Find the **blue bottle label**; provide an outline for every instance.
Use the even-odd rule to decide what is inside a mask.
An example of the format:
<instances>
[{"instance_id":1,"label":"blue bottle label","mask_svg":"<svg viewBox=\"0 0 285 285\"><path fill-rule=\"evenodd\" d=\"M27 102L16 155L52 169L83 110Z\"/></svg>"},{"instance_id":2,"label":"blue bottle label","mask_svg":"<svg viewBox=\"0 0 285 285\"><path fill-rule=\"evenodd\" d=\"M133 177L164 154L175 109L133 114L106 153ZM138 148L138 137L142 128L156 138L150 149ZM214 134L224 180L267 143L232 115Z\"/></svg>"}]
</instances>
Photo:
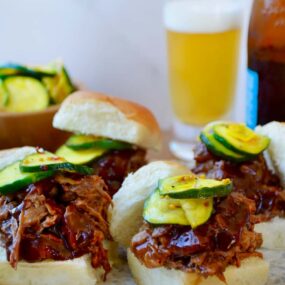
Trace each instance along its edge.
<instances>
[{"instance_id":1,"label":"blue bottle label","mask_svg":"<svg viewBox=\"0 0 285 285\"><path fill-rule=\"evenodd\" d=\"M247 76L247 87L246 108L246 123L248 127L252 128L252 129L256 127L258 120L258 102L259 82L259 78L258 73L250 69L248 69Z\"/></svg>"}]
</instances>

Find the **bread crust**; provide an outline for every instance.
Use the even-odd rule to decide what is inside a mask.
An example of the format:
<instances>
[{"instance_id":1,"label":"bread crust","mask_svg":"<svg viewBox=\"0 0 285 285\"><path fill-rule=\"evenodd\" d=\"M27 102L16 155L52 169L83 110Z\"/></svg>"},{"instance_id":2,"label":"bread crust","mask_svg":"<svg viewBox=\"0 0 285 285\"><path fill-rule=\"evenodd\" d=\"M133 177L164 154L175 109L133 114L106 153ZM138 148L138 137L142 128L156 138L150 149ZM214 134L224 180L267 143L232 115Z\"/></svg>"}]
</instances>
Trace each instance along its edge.
<instances>
[{"instance_id":1,"label":"bread crust","mask_svg":"<svg viewBox=\"0 0 285 285\"><path fill-rule=\"evenodd\" d=\"M99 136L105 136L107 133L111 139L119 139L135 143L142 147L158 149L161 144L161 134L159 125L153 114L145 107L139 104L123 99L105 95L105 94L87 91L77 91L63 102L61 107L58 112L54 117L53 126L57 128L73 132L78 132L85 134ZM124 133L120 133L121 124L125 122L131 123L136 130L136 134L132 136L128 137ZM107 129L110 122L115 126L108 134ZM101 127L97 124L99 119L103 121L101 123L105 125L105 128ZM100 112L108 113L108 116L103 116ZM68 116L68 112L72 112L72 116ZM144 129L143 137L140 129ZM88 123L84 116L88 116ZM91 109L86 108L89 105ZM77 122L73 120L76 117Z\"/></svg>"}]
</instances>

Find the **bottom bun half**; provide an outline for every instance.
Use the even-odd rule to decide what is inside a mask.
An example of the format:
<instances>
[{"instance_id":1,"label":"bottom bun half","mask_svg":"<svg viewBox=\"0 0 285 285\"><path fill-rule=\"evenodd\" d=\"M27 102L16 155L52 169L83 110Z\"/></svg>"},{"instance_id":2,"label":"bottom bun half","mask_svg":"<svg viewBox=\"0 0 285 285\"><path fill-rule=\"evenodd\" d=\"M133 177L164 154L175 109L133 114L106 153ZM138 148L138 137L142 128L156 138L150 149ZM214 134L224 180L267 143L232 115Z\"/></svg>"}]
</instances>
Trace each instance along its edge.
<instances>
[{"instance_id":1,"label":"bottom bun half","mask_svg":"<svg viewBox=\"0 0 285 285\"><path fill-rule=\"evenodd\" d=\"M65 261L45 261L30 263L23 261L19 262L16 270L12 268L8 261L7 262L5 249L1 248L0 251L0 284L3 285L71 285L95 285L100 278L102 271L96 270L91 266L90 259L87 255L76 259Z\"/></svg>"},{"instance_id":2,"label":"bottom bun half","mask_svg":"<svg viewBox=\"0 0 285 285\"><path fill-rule=\"evenodd\" d=\"M155 285L157 284L170 285L225 285L226 284L215 276L204 278L195 273L186 273L178 270L162 268L151 269L144 267L129 249L128 251L128 261L133 277L138 285ZM227 285L264 285L266 282L268 277L269 267L268 263L263 259L256 257L252 257L247 259L243 260L240 267L229 266L224 273Z\"/></svg>"},{"instance_id":3,"label":"bottom bun half","mask_svg":"<svg viewBox=\"0 0 285 285\"><path fill-rule=\"evenodd\" d=\"M23 261L18 262L17 269L12 268L6 257L6 250L2 247L0 247L0 285L94 285L105 284L101 281L104 274L104 270L100 268L94 269L91 264L90 255L85 255L79 258L63 261L56 261L50 260L31 263ZM108 249L109 261L111 265L118 265L120 262L117 253L117 245L113 242L104 241L104 247ZM113 279L118 279L116 275L110 273L107 276L107 280L106 284L112 284Z\"/></svg>"}]
</instances>

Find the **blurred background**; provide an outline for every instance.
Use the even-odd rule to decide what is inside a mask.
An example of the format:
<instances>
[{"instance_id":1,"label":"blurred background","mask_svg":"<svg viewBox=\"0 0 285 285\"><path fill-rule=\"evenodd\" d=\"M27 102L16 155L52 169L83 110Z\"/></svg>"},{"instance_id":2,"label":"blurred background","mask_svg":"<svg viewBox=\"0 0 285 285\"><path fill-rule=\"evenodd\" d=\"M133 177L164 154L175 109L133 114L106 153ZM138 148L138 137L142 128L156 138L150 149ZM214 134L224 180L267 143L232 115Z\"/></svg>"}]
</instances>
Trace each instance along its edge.
<instances>
[{"instance_id":1,"label":"blurred background","mask_svg":"<svg viewBox=\"0 0 285 285\"><path fill-rule=\"evenodd\" d=\"M164 0L31 0L0 0L2 31L2 38L0 48L0 62L10 61L34 64L44 64L58 57L63 59L73 79L94 90L129 99L142 103L151 109L155 113L164 129L169 129L172 120L167 81L166 39L162 13ZM244 121L245 82L246 66L245 33L242 44L244 48L240 68L240 75L237 93L236 119ZM252 1L248 0L245 4L244 33L246 30Z\"/></svg>"}]
</instances>

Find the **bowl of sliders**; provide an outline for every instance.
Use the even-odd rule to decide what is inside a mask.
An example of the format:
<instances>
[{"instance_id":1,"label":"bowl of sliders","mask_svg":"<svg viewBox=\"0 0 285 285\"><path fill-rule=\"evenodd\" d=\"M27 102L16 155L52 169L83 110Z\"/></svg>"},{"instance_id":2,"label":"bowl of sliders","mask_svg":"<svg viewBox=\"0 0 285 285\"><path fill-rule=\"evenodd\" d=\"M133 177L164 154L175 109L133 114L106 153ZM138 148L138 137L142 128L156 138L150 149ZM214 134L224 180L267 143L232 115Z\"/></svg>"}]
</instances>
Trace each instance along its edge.
<instances>
[{"instance_id":1,"label":"bowl of sliders","mask_svg":"<svg viewBox=\"0 0 285 285\"><path fill-rule=\"evenodd\" d=\"M60 105L63 100L76 89L64 65L61 61L56 61L46 65L36 66L28 66L15 63L8 63L0 66L0 149L4 149L14 147L27 145L36 146L41 146L47 149L54 150L66 140L68 134L52 127L52 120Z\"/></svg>"}]
</instances>

